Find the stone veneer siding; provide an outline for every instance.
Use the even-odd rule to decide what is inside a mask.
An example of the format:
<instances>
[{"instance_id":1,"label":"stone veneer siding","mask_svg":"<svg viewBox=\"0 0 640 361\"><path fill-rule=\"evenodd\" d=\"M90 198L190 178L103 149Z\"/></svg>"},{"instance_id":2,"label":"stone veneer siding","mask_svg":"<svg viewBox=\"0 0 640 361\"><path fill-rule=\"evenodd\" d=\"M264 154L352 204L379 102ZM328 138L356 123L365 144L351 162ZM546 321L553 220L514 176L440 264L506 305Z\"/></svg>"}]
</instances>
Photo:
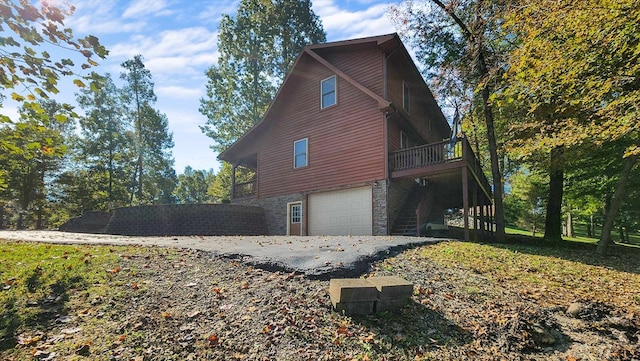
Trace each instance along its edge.
<instances>
[{"instance_id":1,"label":"stone veneer siding","mask_svg":"<svg viewBox=\"0 0 640 361\"><path fill-rule=\"evenodd\" d=\"M387 229L393 230L395 223L403 208L411 191L411 187L413 184L413 180L401 179L399 180L391 180L388 189L387 208L389 224Z\"/></svg>"},{"instance_id":2,"label":"stone veneer siding","mask_svg":"<svg viewBox=\"0 0 640 361\"><path fill-rule=\"evenodd\" d=\"M373 197L373 235L379 236L389 235L389 227L388 206L387 199L388 191L387 180L383 179L373 183L372 187Z\"/></svg>"},{"instance_id":3,"label":"stone veneer siding","mask_svg":"<svg viewBox=\"0 0 640 361\"><path fill-rule=\"evenodd\" d=\"M303 215L302 230L302 234L306 236L308 227L307 206L308 195L314 193L319 193L343 190L368 186L372 186L372 199L373 203L372 218L373 218L372 231L373 235L389 235L387 212L387 192L386 181L383 179L375 182L338 187L306 193L298 193L274 197L262 198L253 197L239 198L232 200L233 204L252 206L263 208L265 213L265 221L267 225L269 235L287 235L287 204L293 202L302 202Z\"/></svg>"},{"instance_id":4,"label":"stone veneer siding","mask_svg":"<svg viewBox=\"0 0 640 361\"><path fill-rule=\"evenodd\" d=\"M268 231L267 235L287 235L287 204L293 202L302 202L303 216L302 228L301 231L304 236L307 232L307 220L306 216L307 198L304 193L298 193L287 195L274 197L262 198L250 197L233 199L232 203L235 204L258 207L264 209L264 218Z\"/></svg>"}]
</instances>

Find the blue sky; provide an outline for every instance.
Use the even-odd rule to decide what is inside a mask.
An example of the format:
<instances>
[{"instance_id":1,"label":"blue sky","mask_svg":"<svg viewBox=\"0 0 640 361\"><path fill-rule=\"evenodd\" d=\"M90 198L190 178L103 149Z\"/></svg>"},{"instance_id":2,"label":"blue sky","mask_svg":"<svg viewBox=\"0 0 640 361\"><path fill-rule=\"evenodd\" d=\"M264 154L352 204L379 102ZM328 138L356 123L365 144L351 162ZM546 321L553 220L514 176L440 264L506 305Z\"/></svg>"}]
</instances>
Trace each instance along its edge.
<instances>
[{"instance_id":1,"label":"blue sky","mask_svg":"<svg viewBox=\"0 0 640 361\"><path fill-rule=\"evenodd\" d=\"M110 52L108 59L100 61L100 66L94 69L99 73L111 73L114 80L119 82L120 64L138 54L143 56L146 67L151 71L155 84L155 92L158 98L155 107L167 115L175 146L173 150L176 173L182 173L187 164L196 169L218 169L217 155L209 147L213 141L201 132L198 126L205 123L206 118L198 112L199 99L204 96L206 80L205 70L217 61L217 30L222 14L234 14L239 1L215 0L101 0L97 1L81 0L69 0L76 8L74 15L66 20L65 25L73 29L76 36L91 34L97 36ZM313 0L313 9L322 21L328 41L333 41L391 33L396 31L389 17L389 7L398 1L370 0ZM54 99L74 104L76 88L63 82L60 93ZM7 100L0 112L15 117L15 107ZM49 0L51 4L64 0Z\"/></svg>"}]
</instances>

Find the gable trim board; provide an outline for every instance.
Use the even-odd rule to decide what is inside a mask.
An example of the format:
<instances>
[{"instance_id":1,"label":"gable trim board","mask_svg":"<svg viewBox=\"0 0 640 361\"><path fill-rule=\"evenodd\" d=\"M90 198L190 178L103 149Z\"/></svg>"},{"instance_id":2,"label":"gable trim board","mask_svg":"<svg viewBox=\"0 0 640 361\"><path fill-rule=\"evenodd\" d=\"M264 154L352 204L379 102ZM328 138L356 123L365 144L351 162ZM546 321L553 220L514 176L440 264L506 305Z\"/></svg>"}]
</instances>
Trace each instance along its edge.
<instances>
[{"instance_id":1,"label":"gable trim board","mask_svg":"<svg viewBox=\"0 0 640 361\"><path fill-rule=\"evenodd\" d=\"M309 235L313 236L322 235L372 235L373 213L373 198L371 186L343 190L309 194L308 199L308 223Z\"/></svg>"}]
</instances>

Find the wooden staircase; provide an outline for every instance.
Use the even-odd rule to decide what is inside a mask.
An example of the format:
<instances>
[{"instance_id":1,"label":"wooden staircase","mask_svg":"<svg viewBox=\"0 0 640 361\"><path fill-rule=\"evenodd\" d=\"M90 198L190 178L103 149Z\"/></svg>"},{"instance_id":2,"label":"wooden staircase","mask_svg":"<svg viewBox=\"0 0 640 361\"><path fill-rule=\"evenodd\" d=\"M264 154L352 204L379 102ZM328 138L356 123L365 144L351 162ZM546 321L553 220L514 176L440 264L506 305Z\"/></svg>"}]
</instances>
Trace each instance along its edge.
<instances>
[{"instance_id":1,"label":"wooden staircase","mask_svg":"<svg viewBox=\"0 0 640 361\"><path fill-rule=\"evenodd\" d=\"M422 195L421 196L422 188L416 185L409 195L396 221L392 230L391 235L400 235L413 236L417 235L417 226L416 210L421 201Z\"/></svg>"}]
</instances>

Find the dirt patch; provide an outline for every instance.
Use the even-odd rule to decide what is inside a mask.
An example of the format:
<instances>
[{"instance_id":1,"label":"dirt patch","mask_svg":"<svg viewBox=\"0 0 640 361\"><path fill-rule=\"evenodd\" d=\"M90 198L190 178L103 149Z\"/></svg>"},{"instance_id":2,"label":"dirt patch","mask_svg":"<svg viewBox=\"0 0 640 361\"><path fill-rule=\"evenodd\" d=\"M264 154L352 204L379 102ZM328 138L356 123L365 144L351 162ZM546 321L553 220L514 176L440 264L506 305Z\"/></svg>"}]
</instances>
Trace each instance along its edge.
<instances>
[{"instance_id":1,"label":"dirt patch","mask_svg":"<svg viewBox=\"0 0 640 361\"><path fill-rule=\"evenodd\" d=\"M46 306L51 310L40 328L18 328L12 347L5 347L0 358L10 360L38 359L43 360L85 359L104 360L429 360L640 360L638 338L639 320L636 314L615 304L584 302L584 312L575 317L566 314L567 305L549 306L535 295L512 287L508 282L498 282L483 275L454 265L443 266L424 256L421 246L372 264L366 275L398 275L415 284L412 300L400 312L364 317L347 317L332 311L328 293L328 281L311 279L301 274L266 270L247 265L242 258L234 259L213 256L209 252L140 247L135 253L121 255L118 269L109 270L111 291L104 297L92 298L81 291L71 292L68 301L59 300L53 295Z\"/></svg>"}]
</instances>

